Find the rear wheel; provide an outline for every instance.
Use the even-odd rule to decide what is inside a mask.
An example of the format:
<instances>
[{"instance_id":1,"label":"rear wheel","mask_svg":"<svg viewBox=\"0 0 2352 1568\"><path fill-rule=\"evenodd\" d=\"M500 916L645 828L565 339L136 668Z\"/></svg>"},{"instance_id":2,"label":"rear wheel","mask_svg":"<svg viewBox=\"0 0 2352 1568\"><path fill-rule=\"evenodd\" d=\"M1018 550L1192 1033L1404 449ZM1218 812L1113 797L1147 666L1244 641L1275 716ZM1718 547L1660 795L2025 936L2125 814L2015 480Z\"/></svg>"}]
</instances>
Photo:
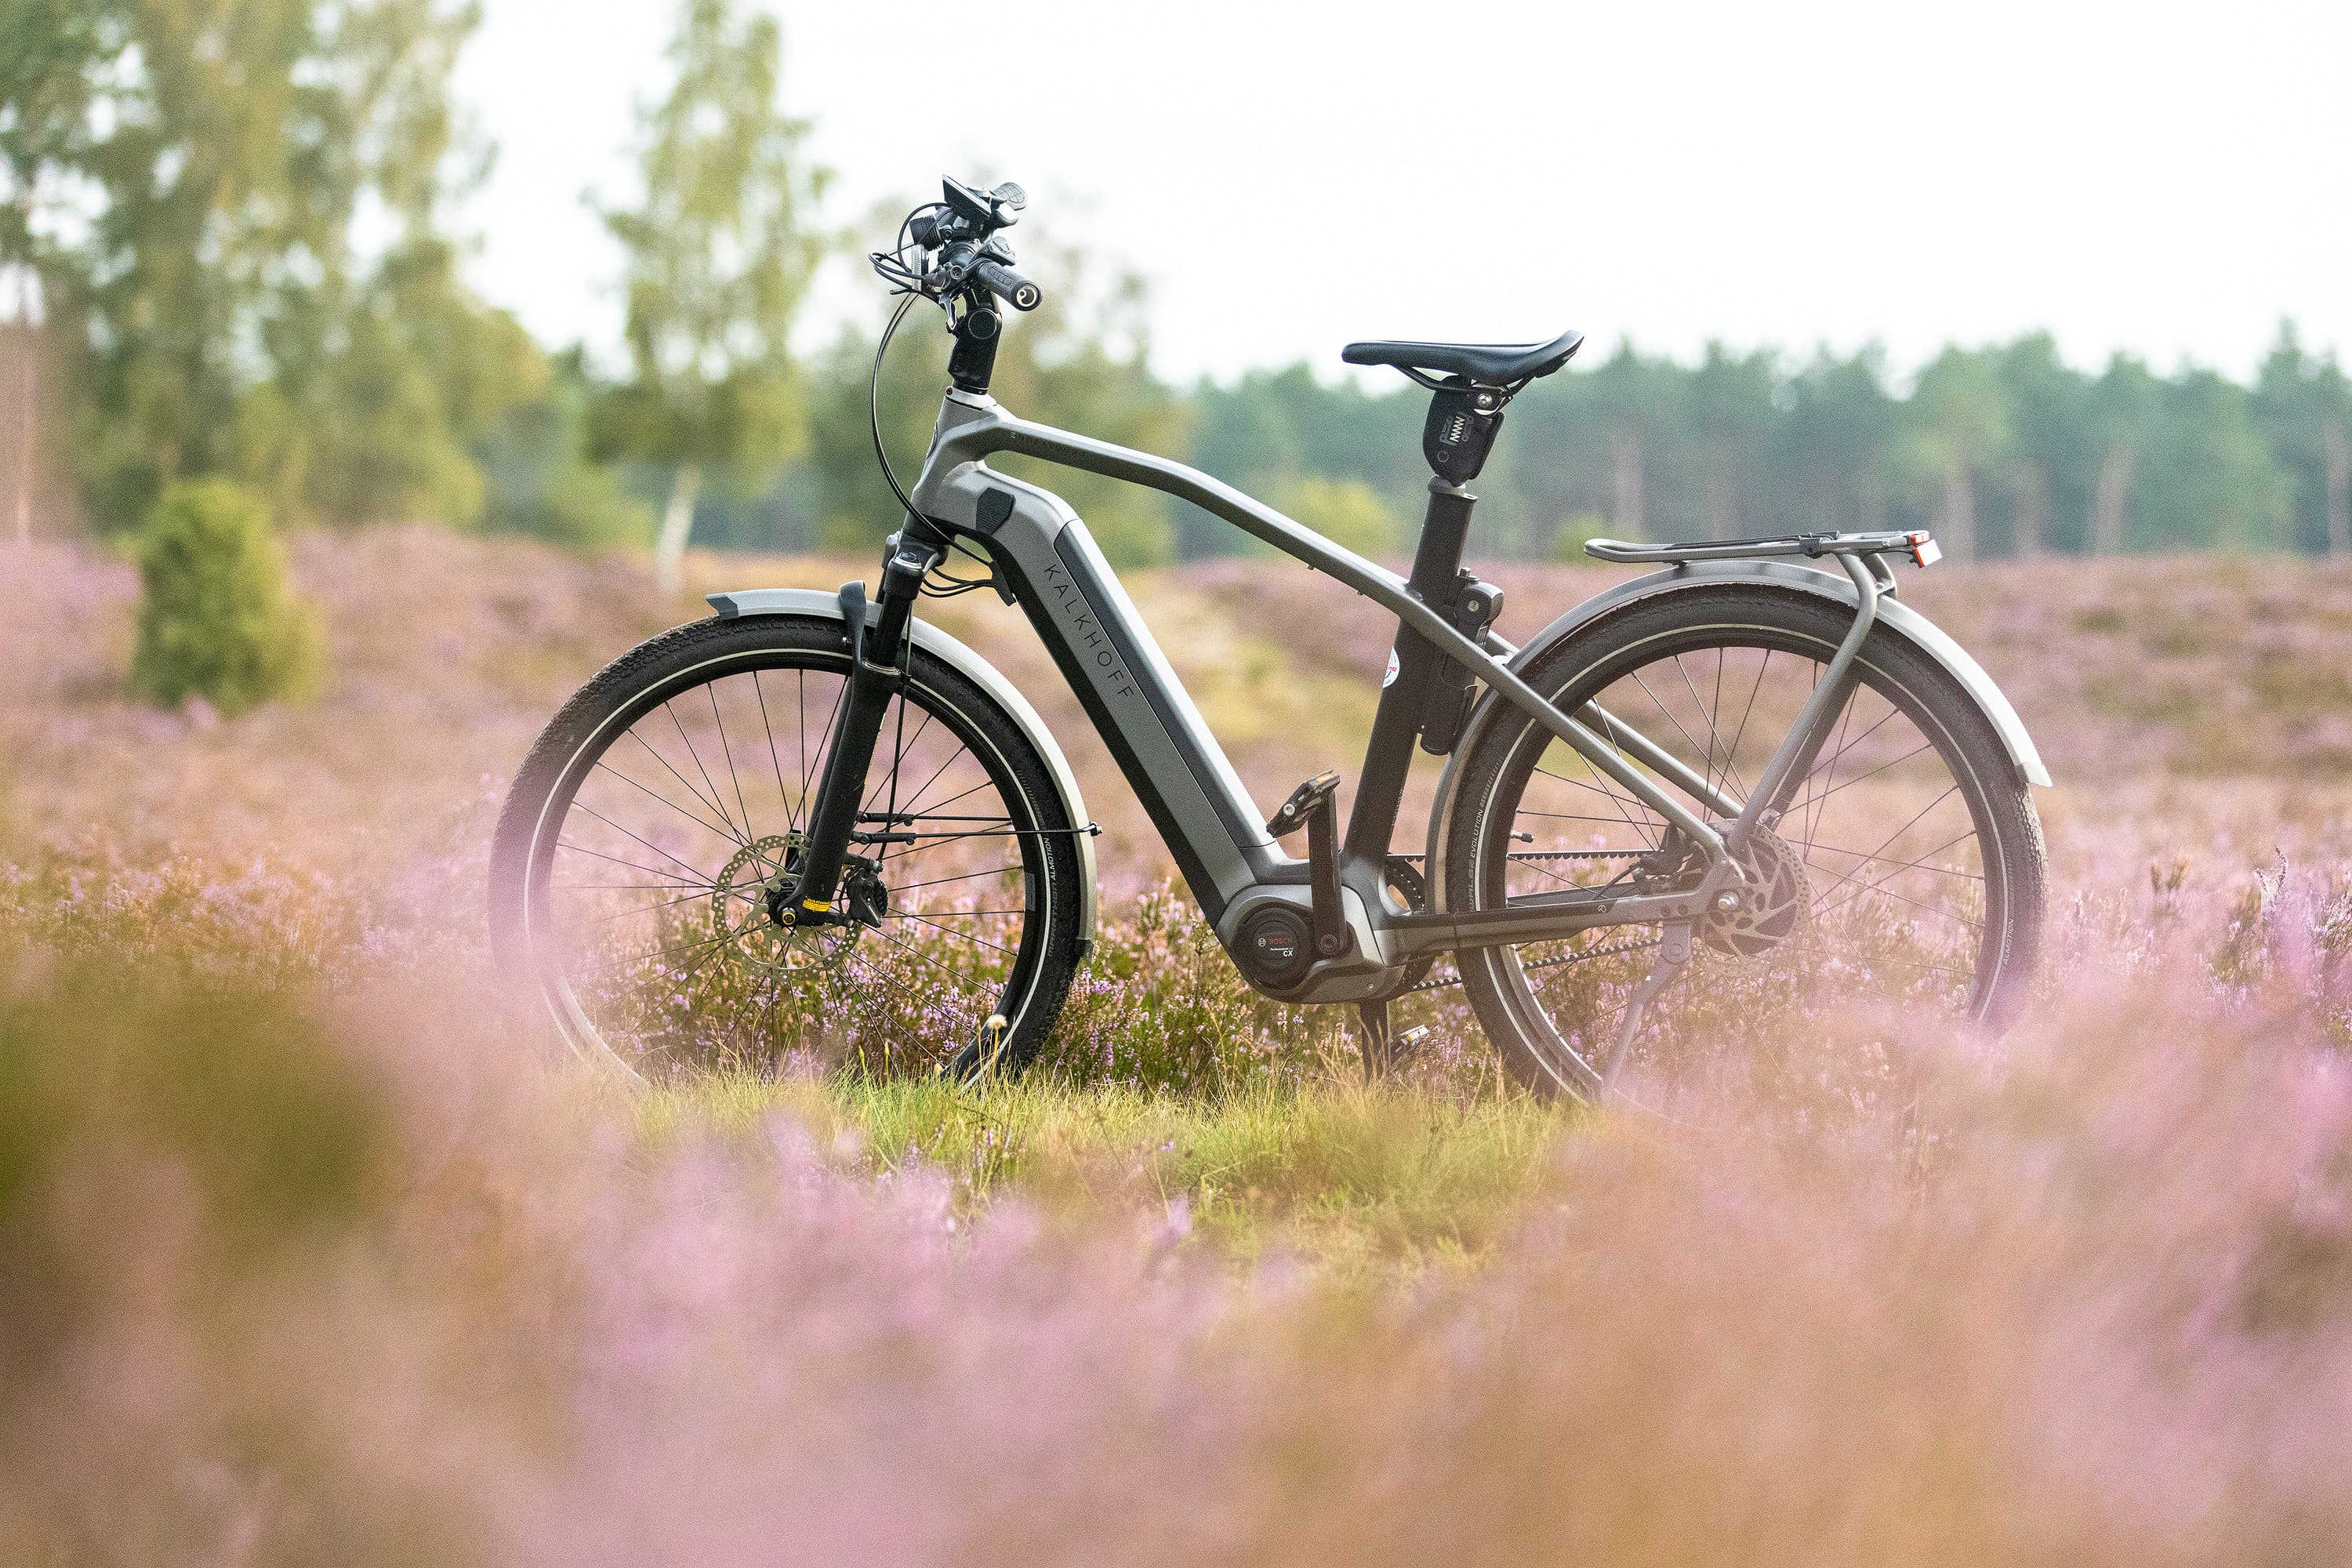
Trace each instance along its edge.
<instances>
[{"instance_id":1,"label":"rear wheel","mask_svg":"<svg viewBox=\"0 0 2352 1568\"><path fill-rule=\"evenodd\" d=\"M1855 684L1781 819L1756 837L1742 862L1750 893L1742 909L1699 924L1689 965L1644 1012L1622 1083L1647 1104L1704 1064L1791 1058L1823 1016L1927 1012L2000 1022L2016 1004L2036 957L2044 901L2044 849L2032 801L1991 724L1948 673L1899 636L1881 629L1864 645ZM1736 585L1673 592L1604 617L1532 662L1528 681L1570 711L1593 701L1738 803L1757 780L1851 626L1851 610L1806 594ZM1481 910L1571 885L1661 892L1695 883L1702 862L1659 814L1516 710L1500 710L1464 757L1445 832L1445 893L1452 910ZM1594 1094L1634 991L1656 963L1666 932L1657 925L1615 925L1564 939L1461 952L1459 969L1479 1020L1517 1077L1538 1090ZM1724 821L1704 801L1675 795L1711 825Z\"/></svg>"},{"instance_id":2,"label":"rear wheel","mask_svg":"<svg viewBox=\"0 0 2352 1568\"><path fill-rule=\"evenodd\" d=\"M693 623L656 637L605 668L549 723L509 791L493 849L491 928L502 967L583 1056L642 1075L709 1065L768 1065L793 1054L882 1070L935 1068L992 1034L986 1021L1005 1018L998 1065L1015 1069L1033 1057L1061 1009L1077 959L1080 859L1050 767L1016 722L971 681L917 647L905 687L886 710L839 905L846 923L789 928L779 922L850 667L841 622L816 617L760 616Z\"/></svg>"}]
</instances>

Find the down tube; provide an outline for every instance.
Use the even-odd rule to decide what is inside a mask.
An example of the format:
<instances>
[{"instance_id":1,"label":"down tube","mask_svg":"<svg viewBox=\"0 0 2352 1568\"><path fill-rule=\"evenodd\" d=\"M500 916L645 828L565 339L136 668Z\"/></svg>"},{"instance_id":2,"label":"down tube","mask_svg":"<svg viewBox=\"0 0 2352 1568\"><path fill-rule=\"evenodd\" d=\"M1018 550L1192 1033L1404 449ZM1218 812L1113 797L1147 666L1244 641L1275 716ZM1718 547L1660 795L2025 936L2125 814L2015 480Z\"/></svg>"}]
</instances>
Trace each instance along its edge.
<instances>
[{"instance_id":1,"label":"down tube","mask_svg":"<svg viewBox=\"0 0 2352 1568\"><path fill-rule=\"evenodd\" d=\"M1165 841L1195 899L1214 924L1233 898L1262 879L1283 858L1265 831L1252 800L1081 521L1070 521L1053 532L1024 527L1016 517L989 541L1013 582L1017 597Z\"/></svg>"}]
</instances>

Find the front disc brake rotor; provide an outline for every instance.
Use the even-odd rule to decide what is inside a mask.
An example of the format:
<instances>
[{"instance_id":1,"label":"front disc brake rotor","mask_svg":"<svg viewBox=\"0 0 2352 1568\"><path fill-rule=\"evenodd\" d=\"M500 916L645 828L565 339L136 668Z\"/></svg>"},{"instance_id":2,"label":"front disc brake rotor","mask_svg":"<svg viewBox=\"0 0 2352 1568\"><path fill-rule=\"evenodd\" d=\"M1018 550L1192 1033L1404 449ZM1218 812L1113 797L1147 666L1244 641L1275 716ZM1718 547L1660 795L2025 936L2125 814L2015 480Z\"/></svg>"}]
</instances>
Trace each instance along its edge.
<instances>
[{"instance_id":1,"label":"front disc brake rotor","mask_svg":"<svg viewBox=\"0 0 2352 1568\"><path fill-rule=\"evenodd\" d=\"M1710 912L1701 929L1702 941L1714 950L1743 957L1759 956L1797 931L1811 906L1811 891L1804 865L1793 847L1771 830L1760 826L1754 829L1738 859L1746 879L1738 909Z\"/></svg>"},{"instance_id":2,"label":"front disc brake rotor","mask_svg":"<svg viewBox=\"0 0 2352 1568\"><path fill-rule=\"evenodd\" d=\"M802 834L763 837L740 849L719 875L709 901L714 931L728 933L720 951L743 968L785 980L808 980L841 966L857 942L858 926L785 927L772 915L771 909L797 879Z\"/></svg>"}]
</instances>

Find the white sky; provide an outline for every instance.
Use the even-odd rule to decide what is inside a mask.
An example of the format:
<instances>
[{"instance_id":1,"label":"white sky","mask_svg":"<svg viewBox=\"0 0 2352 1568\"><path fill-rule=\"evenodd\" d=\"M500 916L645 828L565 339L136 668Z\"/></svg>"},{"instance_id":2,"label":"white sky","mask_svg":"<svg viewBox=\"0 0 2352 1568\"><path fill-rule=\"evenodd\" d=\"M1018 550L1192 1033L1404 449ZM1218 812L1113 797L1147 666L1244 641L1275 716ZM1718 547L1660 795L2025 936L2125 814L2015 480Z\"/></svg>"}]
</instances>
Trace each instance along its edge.
<instances>
[{"instance_id":1,"label":"white sky","mask_svg":"<svg viewBox=\"0 0 2352 1568\"><path fill-rule=\"evenodd\" d=\"M998 0L981 5L783 2L788 107L816 121L814 151L839 174L831 216L845 224L885 195L934 196L940 173L1020 178L1034 198L1020 231L1084 239L1150 279L1155 362L1180 377L1306 360L1336 374L1339 345L1355 337L1545 338L1568 326L1690 358L1709 337L1800 349L1882 340L1903 368L1948 341L1981 342L2047 326L2076 363L2127 348L2168 369L2183 355L2244 375L2288 314L2311 345L2352 347L2352 2L2240 0L2195 6L2158 0L1777 0L1769 4L1543 4L1538 0L1139 5L1112 0ZM546 342L617 342L616 258L580 193L626 190L633 104L659 91L673 0L491 0L459 86L502 153L469 219L483 237L476 281ZM862 310L879 285L842 275L826 289L824 310Z\"/></svg>"}]
</instances>

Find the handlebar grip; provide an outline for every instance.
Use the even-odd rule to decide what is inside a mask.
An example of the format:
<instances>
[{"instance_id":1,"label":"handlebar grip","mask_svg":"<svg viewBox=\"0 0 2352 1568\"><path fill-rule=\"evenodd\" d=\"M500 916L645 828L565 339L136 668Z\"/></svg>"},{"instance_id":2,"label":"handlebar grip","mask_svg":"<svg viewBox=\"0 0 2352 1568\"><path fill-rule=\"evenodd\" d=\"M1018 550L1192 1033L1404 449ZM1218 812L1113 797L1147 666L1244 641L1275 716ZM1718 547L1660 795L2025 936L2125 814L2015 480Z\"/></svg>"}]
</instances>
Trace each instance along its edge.
<instances>
[{"instance_id":1,"label":"handlebar grip","mask_svg":"<svg viewBox=\"0 0 2352 1568\"><path fill-rule=\"evenodd\" d=\"M971 274L994 293L1021 311L1034 310L1043 300L1042 291L1036 284L1024 278L1010 268L991 260L982 260L972 266Z\"/></svg>"}]
</instances>

